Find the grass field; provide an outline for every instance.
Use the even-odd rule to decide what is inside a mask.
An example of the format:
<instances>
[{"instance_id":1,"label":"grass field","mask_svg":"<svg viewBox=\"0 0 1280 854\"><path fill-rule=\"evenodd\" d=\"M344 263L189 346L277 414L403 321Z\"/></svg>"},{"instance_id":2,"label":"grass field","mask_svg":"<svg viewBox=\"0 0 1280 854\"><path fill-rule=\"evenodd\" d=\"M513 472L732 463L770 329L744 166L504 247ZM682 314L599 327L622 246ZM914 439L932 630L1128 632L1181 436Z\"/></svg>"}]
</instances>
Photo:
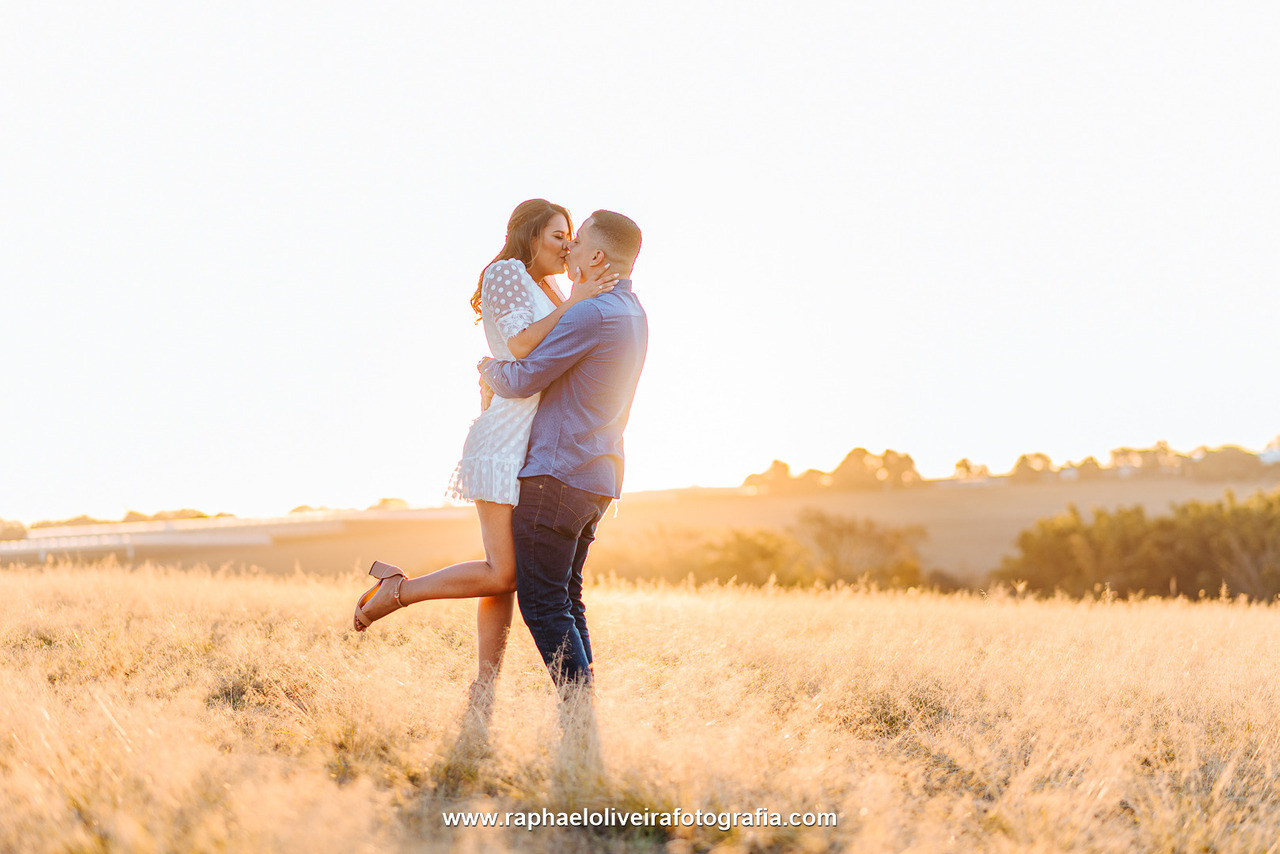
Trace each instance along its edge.
<instances>
[{"instance_id":1,"label":"grass field","mask_svg":"<svg viewBox=\"0 0 1280 854\"><path fill-rule=\"evenodd\" d=\"M1070 601L844 590L796 591L595 585L587 593L596 651L603 777L586 776L576 755L560 750L555 698L523 625L516 625L488 746L464 734L464 698L474 665L471 603L429 603L392 616L361 637L349 631L351 606L364 580L242 575L100 565L10 569L0 573L0 676L6 689L0 708L0 850L29 852L268 851L1116 851L1280 851L1280 610L1232 601ZM441 813L457 809L566 811L585 807L630 811L837 812L836 828L447 829Z\"/></svg>"}]
</instances>

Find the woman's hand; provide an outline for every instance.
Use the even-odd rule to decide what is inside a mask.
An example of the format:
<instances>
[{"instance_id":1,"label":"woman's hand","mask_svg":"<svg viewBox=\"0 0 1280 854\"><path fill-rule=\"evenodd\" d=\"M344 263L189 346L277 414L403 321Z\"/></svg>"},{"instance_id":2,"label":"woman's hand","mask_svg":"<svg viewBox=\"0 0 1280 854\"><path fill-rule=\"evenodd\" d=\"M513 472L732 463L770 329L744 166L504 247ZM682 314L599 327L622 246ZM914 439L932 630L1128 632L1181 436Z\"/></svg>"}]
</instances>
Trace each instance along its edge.
<instances>
[{"instance_id":1,"label":"woman's hand","mask_svg":"<svg viewBox=\"0 0 1280 854\"><path fill-rule=\"evenodd\" d=\"M603 267L599 269L589 279L582 271L580 267L575 268L574 283L567 303L573 304L611 291L620 274L609 272L610 264L606 263Z\"/></svg>"},{"instance_id":2,"label":"woman's hand","mask_svg":"<svg viewBox=\"0 0 1280 854\"><path fill-rule=\"evenodd\" d=\"M487 382L483 372L485 367L488 362L493 361L490 357L483 357L477 364L477 369L480 373L479 382L481 398L481 412L488 410L494 395L494 390Z\"/></svg>"}]
</instances>

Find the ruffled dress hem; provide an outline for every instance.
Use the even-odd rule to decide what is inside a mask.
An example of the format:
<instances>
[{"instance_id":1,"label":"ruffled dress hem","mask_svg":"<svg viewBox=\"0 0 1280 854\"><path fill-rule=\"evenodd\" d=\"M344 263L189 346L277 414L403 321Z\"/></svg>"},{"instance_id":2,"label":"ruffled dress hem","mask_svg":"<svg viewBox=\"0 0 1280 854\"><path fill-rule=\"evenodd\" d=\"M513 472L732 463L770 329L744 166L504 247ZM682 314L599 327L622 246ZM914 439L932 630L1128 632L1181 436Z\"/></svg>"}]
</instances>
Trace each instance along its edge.
<instances>
[{"instance_id":1,"label":"ruffled dress hem","mask_svg":"<svg viewBox=\"0 0 1280 854\"><path fill-rule=\"evenodd\" d=\"M523 465L523 460L517 460L510 457L466 457L456 466L445 495L448 499L470 501L482 500L515 506L518 502L519 490L518 474Z\"/></svg>"}]
</instances>

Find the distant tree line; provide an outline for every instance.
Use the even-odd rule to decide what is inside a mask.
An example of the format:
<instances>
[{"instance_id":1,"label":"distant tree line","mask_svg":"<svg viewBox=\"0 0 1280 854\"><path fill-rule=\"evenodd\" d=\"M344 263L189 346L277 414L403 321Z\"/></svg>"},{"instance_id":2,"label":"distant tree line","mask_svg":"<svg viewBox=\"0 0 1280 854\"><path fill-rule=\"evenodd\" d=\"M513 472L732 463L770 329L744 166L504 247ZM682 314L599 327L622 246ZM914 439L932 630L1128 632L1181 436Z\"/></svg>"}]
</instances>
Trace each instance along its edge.
<instances>
[{"instance_id":1,"label":"distant tree line","mask_svg":"<svg viewBox=\"0 0 1280 854\"><path fill-rule=\"evenodd\" d=\"M80 516L63 520L43 520L32 524L31 528L36 529L58 527L65 527L110 524L114 524L118 520L107 520L99 519L83 514ZM118 521L124 521L124 519Z\"/></svg>"},{"instance_id":2,"label":"distant tree line","mask_svg":"<svg viewBox=\"0 0 1280 854\"><path fill-rule=\"evenodd\" d=\"M1203 446L1185 454L1172 450L1166 441L1147 449L1117 448L1110 452L1109 466L1092 457L1058 466L1044 453L1022 454L1007 475L993 475L987 466L965 458L957 462L951 481L979 484L1001 479L1018 484L1053 482L1092 482L1109 479L1191 478L1208 482L1280 482L1280 435L1266 448L1265 457L1233 445L1211 448ZM765 471L747 476L742 485L760 494L784 495L813 493L828 490L884 490L914 487L929 484L919 474L910 455L889 449L878 456L861 447L852 450L831 473L813 469L793 476L787 463L775 459Z\"/></svg>"},{"instance_id":3,"label":"distant tree line","mask_svg":"<svg viewBox=\"0 0 1280 854\"><path fill-rule=\"evenodd\" d=\"M1176 506L1171 515L1149 517L1141 507L1093 511L1093 519L1086 519L1073 505L1067 513L1041 520L1018 536L1016 556L1007 558L992 576L993 580L1027 587L1034 591L1062 591L1073 596L1093 595L1107 588L1116 594L1201 595L1217 592L1221 586L1254 599L1267 599L1280 595L1280 490L1239 500L1231 493L1217 502L1192 501Z\"/></svg>"},{"instance_id":4,"label":"distant tree line","mask_svg":"<svg viewBox=\"0 0 1280 854\"><path fill-rule=\"evenodd\" d=\"M1261 456L1238 446L1228 445L1217 448L1200 447L1189 453L1177 452L1163 441L1150 448L1117 448L1110 452L1110 466L1103 466L1093 457L1055 468L1047 455L1041 453L1021 455L1009 475L1011 482L1032 483L1052 480L1089 482L1107 479L1155 479L1188 478L1206 482L1245 482L1265 480L1280 480L1280 462L1268 462ZM1279 440L1268 447L1268 457L1276 456Z\"/></svg>"},{"instance_id":5,"label":"distant tree line","mask_svg":"<svg viewBox=\"0 0 1280 854\"><path fill-rule=\"evenodd\" d=\"M49 521L39 521L32 524L29 529L37 529L142 522L229 517L233 514L221 513L211 516L199 510L185 508L179 510L163 511L150 515L131 511L119 520L104 520L85 515L63 520ZM27 535L28 528L19 522L0 519L0 540L24 539Z\"/></svg>"},{"instance_id":6,"label":"distant tree line","mask_svg":"<svg viewBox=\"0 0 1280 854\"><path fill-rule=\"evenodd\" d=\"M233 514L219 513L213 516L196 509L185 508L180 510L161 511L152 515L145 514L130 510L124 517L117 522L125 523L164 521L229 517ZM32 524L32 529L39 528L104 524L116 524L117 520L101 520L84 515L75 518L61 521L43 521Z\"/></svg>"},{"instance_id":7,"label":"distant tree line","mask_svg":"<svg viewBox=\"0 0 1280 854\"><path fill-rule=\"evenodd\" d=\"M881 490L916 486L924 482L917 471L912 456L889 449L882 454L872 454L866 448L859 447L850 452L838 466L829 473L811 469L798 476L793 476L788 465L776 459L764 472L750 476L743 482L743 487L754 488L758 493L777 494L790 494L812 492L825 489L842 490Z\"/></svg>"},{"instance_id":8,"label":"distant tree line","mask_svg":"<svg viewBox=\"0 0 1280 854\"><path fill-rule=\"evenodd\" d=\"M399 498L383 498L365 509L371 511L394 511L409 509L408 501ZM326 506L301 505L290 509L289 514L324 512L357 512L352 508L348 510L337 509Z\"/></svg>"},{"instance_id":9,"label":"distant tree line","mask_svg":"<svg viewBox=\"0 0 1280 854\"><path fill-rule=\"evenodd\" d=\"M41 521L31 524L30 529L81 526L213 518L234 518L234 514L226 513L208 514L197 509L185 508L177 510L162 511L151 515L131 511L119 520L104 520L85 515L63 520L51 521ZM21 522L0 520L0 539L24 539L27 535L27 528ZM383 498L366 509L371 510L402 510L408 508L408 502L398 498ZM302 505L292 509L289 513L317 512L321 511L332 512L331 508Z\"/></svg>"},{"instance_id":10,"label":"distant tree line","mask_svg":"<svg viewBox=\"0 0 1280 854\"><path fill-rule=\"evenodd\" d=\"M0 519L0 540L10 540L25 539L26 535L26 528L21 522Z\"/></svg>"}]
</instances>

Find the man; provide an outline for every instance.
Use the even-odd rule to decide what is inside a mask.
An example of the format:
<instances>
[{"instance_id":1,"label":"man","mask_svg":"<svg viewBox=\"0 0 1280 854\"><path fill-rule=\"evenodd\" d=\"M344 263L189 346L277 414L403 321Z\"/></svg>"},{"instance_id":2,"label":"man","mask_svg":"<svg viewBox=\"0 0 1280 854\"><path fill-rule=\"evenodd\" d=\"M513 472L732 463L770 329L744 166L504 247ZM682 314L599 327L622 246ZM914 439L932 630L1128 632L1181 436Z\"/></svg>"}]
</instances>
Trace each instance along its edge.
<instances>
[{"instance_id":1,"label":"man","mask_svg":"<svg viewBox=\"0 0 1280 854\"><path fill-rule=\"evenodd\" d=\"M518 605L557 687L591 684L592 655L582 596L584 562L597 525L613 499L619 498L623 474L623 434L647 349L647 316L632 292L630 275L641 245L641 231L631 219L611 211L597 210L582 223L566 257L567 268L589 274L605 264L622 275L610 292L578 303L568 310L533 353L517 361L482 360L479 367L484 381L501 397L526 397L543 392L532 426L526 462L520 473L520 491L512 522L516 552Z\"/></svg>"}]
</instances>

